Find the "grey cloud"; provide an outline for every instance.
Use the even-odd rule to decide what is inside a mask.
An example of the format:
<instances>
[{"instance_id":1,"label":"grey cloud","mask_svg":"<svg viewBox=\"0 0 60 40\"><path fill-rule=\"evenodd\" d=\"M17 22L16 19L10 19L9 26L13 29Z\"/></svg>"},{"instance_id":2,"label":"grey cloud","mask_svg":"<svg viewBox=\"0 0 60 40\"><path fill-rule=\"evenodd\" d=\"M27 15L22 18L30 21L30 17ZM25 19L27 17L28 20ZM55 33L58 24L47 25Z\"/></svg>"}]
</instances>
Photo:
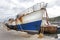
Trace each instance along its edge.
<instances>
[{"instance_id":1,"label":"grey cloud","mask_svg":"<svg viewBox=\"0 0 60 40\"><path fill-rule=\"evenodd\" d=\"M18 8L19 7L15 7L11 9L16 10L20 9L18 10L24 10L25 8L24 7Z\"/></svg>"},{"instance_id":2,"label":"grey cloud","mask_svg":"<svg viewBox=\"0 0 60 40\"><path fill-rule=\"evenodd\" d=\"M17 0L20 2L34 2L34 0Z\"/></svg>"},{"instance_id":3,"label":"grey cloud","mask_svg":"<svg viewBox=\"0 0 60 40\"><path fill-rule=\"evenodd\" d=\"M3 11L3 12L9 10L9 8L7 7L1 7L0 5L0 12Z\"/></svg>"},{"instance_id":4,"label":"grey cloud","mask_svg":"<svg viewBox=\"0 0 60 40\"><path fill-rule=\"evenodd\" d=\"M52 2L47 4L47 8L51 8L51 7L55 6L55 2Z\"/></svg>"},{"instance_id":5,"label":"grey cloud","mask_svg":"<svg viewBox=\"0 0 60 40\"><path fill-rule=\"evenodd\" d=\"M60 0L55 0L55 1L48 3L47 8L50 8L56 6L60 6Z\"/></svg>"},{"instance_id":6,"label":"grey cloud","mask_svg":"<svg viewBox=\"0 0 60 40\"><path fill-rule=\"evenodd\" d=\"M6 9L0 10L0 15L4 15L8 16L9 15L13 16L18 14L26 8L15 8L11 9L5 10Z\"/></svg>"},{"instance_id":7,"label":"grey cloud","mask_svg":"<svg viewBox=\"0 0 60 40\"><path fill-rule=\"evenodd\" d=\"M11 3L11 0L5 0L10 3Z\"/></svg>"},{"instance_id":8,"label":"grey cloud","mask_svg":"<svg viewBox=\"0 0 60 40\"><path fill-rule=\"evenodd\" d=\"M16 14L18 14L22 11L26 9L25 7L21 6L20 7L18 3L17 4L12 2L11 0L1 0L3 1L0 0L0 16L1 14L0 18L0 19L4 19L8 17L9 18L14 17L15 19ZM19 3L22 2L32 2L32 0L28 1L28 0L23 1L25 0L21 0ZM5 18L1 18L1 17L5 16ZM3 3L2 4L2 2L3 2ZM11 4L12 4L12 5L11 6ZM14 6L13 7L13 5L14 5Z\"/></svg>"},{"instance_id":9,"label":"grey cloud","mask_svg":"<svg viewBox=\"0 0 60 40\"><path fill-rule=\"evenodd\" d=\"M24 10L26 9L23 7L19 8L15 7L16 8L11 9L15 11L14 12L18 14L19 13L23 11Z\"/></svg>"},{"instance_id":10,"label":"grey cloud","mask_svg":"<svg viewBox=\"0 0 60 40\"><path fill-rule=\"evenodd\" d=\"M57 6L60 6L60 0L57 0L56 3Z\"/></svg>"},{"instance_id":11,"label":"grey cloud","mask_svg":"<svg viewBox=\"0 0 60 40\"><path fill-rule=\"evenodd\" d=\"M19 13L20 12L26 8L22 7L12 7L12 9L10 9L11 5L9 4L11 3L16 6L17 5L13 4L10 0L5 0L5 2L3 3L7 3L5 5L1 4L3 5L0 5L0 14L3 15L11 15L12 13L12 16ZM8 4L10 5L7 5ZM4 0L3 0L3 1L4 1Z\"/></svg>"}]
</instances>

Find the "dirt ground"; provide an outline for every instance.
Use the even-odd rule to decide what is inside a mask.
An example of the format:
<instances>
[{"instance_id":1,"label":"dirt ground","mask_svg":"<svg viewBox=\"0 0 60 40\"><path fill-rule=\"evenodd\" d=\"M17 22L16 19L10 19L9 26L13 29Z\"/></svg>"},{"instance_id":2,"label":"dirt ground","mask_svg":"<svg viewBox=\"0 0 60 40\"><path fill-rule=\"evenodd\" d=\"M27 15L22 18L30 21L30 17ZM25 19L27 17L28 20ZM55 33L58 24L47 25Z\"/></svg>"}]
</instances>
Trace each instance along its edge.
<instances>
[{"instance_id":1,"label":"dirt ground","mask_svg":"<svg viewBox=\"0 0 60 40\"><path fill-rule=\"evenodd\" d=\"M8 31L6 29L3 24L0 24L0 40L58 40L53 37L44 35L44 37L42 38L38 38L38 35L36 34L32 35L25 32L17 31L12 30Z\"/></svg>"}]
</instances>

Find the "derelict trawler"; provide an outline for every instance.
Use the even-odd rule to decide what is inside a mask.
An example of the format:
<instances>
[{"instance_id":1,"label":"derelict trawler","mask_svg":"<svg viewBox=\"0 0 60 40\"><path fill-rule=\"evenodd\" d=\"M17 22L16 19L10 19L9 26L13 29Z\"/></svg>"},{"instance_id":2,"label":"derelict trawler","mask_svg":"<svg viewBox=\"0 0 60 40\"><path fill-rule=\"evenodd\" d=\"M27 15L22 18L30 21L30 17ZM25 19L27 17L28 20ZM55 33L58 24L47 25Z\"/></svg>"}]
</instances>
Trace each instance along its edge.
<instances>
[{"instance_id":1,"label":"derelict trawler","mask_svg":"<svg viewBox=\"0 0 60 40\"><path fill-rule=\"evenodd\" d=\"M39 32L41 29L42 22L44 14L46 15L46 20L47 18L47 13L46 8L47 4L45 3L39 3L35 5L22 12L22 14L18 14L17 17L18 15L17 19L18 17L21 23L17 25L19 26L18 30L21 31L21 30L26 31L34 31L32 32L37 31ZM48 22L45 23L50 24Z\"/></svg>"},{"instance_id":2,"label":"derelict trawler","mask_svg":"<svg viewBox=\"0 0 60 40\"><path fill-rule=\"evenodd\" d=\"M40 4L42 3L38 4L30 8L29 8L24 12L21 14L25 13L24 14L23 16L18 15L21 16L17 18L20 18L21 23L22 22L19 26L25 31L36 31L40 30L41 25L43 16L43 14L47 13L46 12L46 4L42 4L44 3Z\"/></svg>"}]
</instances>

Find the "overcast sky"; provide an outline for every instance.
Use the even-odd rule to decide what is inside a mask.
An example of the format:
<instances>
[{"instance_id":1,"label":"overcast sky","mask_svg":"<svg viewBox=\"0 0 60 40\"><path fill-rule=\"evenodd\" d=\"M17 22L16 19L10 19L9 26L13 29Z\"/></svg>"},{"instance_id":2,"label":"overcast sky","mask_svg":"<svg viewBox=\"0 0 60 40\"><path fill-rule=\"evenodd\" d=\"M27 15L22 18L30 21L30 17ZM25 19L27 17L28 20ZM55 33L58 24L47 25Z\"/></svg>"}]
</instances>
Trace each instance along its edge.
<instances>
[{"instance_id":1,"label":"overcast sky","mask_svg":"<svg viewBox=\"0 0 60 40\"><path fill-rule=\"evenodd\" d=\"M8 17L14 17L19 13L24 10L32 6L37 3L43 2L48 3L47 8L47 10L49 17L53 17L60 16L60 0L0 0L0 19L4 19Z\"/></svg>"}]
</instances>

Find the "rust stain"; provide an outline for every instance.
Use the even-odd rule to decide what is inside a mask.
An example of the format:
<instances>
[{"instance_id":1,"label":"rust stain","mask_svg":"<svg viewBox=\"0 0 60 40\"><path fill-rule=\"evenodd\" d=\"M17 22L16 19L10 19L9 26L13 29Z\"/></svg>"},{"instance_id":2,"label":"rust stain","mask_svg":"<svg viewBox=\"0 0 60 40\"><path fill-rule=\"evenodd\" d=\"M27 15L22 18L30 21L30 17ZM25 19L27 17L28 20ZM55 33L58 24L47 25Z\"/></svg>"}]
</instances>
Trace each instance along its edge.
<instances>
[{"instance_id":1,"label":"rust stain","mask_svg":"<svg viewBox=\"0 0 60 40\"><path fill-rule=\"evenodd\" d=\"M42 30L43 28L45 32L52 33L56 33L57 31L57 27L55 26L49 26L49 25L45 27L43 25L41 28Z\"/></svg>"},{"instance_id":2,"label":"rust stain","mask_svg":"<svg viewBox=\"0 0 60 40\"><path fill-rule=\"evenodd\" d=\"M23 16L25 16L24 13L23 15L19 17L20 22L23 23Z\"/></svg>"},{"instance_id":3,"label":"rust stain","mask_svg":"<svg viewBox=\"0 0 60 40\"><path fill-rule=\"evenodd\" d=\"M23 15L19 17L20 22L23 23L23 17L27 15L30 15L28 14L23 14Z\"/></svg>"},{"instance_id":4,"label":"rust stain","mask_svg":"<svg viewBox=\"0 0 60 40\"><path fill-rule=\"evenodd\" d=\"M22 15L19 19L22 24L23 22Z\"/></svg>"}]
</instances>

